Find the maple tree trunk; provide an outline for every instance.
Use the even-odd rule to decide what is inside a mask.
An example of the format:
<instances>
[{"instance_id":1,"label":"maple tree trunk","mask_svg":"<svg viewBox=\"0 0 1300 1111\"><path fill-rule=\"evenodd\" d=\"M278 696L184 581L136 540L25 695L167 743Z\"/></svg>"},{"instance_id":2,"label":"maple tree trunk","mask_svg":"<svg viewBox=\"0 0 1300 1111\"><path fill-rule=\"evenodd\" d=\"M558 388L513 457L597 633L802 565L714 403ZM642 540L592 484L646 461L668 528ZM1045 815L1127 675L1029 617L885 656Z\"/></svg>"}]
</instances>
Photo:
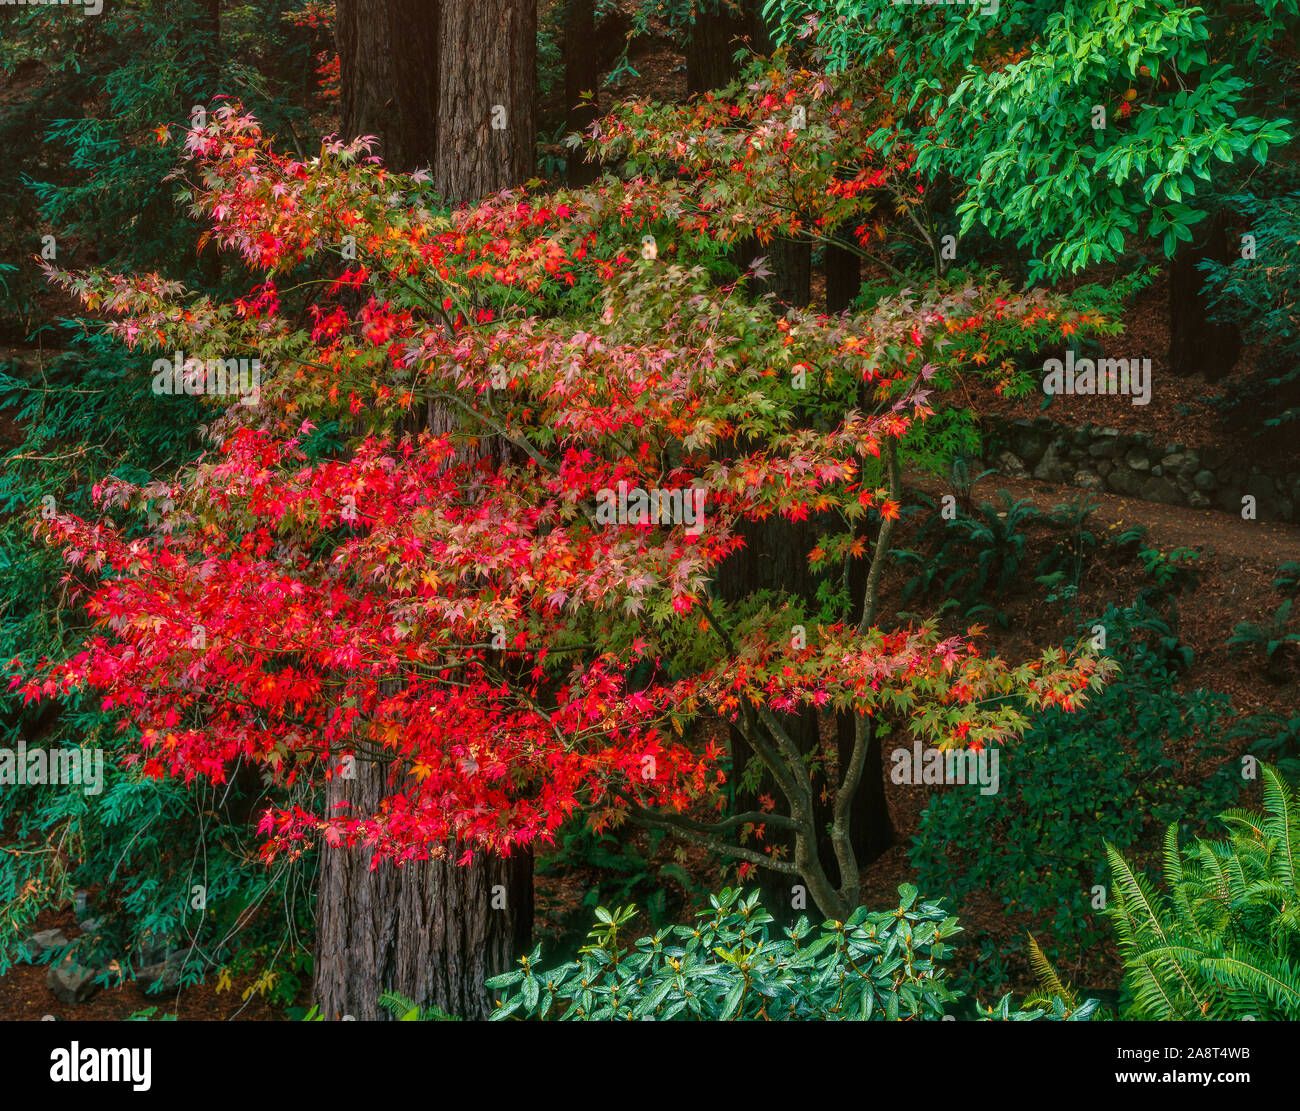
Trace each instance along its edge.
<instances>
[{"instance_id":1,"label":"maple tree trunk","mask_svg":"<svg viewBox=\"0 0 1300 1111\"><path fill-rule=\"evenodd\" d=\"M1197 266L1204 258L1226 263L1231 257L1226 231L1226 213L1220 212L1209 220L1209 231L1198 242L1183 244L1171 263L1169 291L1170 337L1169 361L1171 373L1177 376L1203 375L1208 381L1215 381L1230 373L1241 351L1241 337L1235 325L1212 323L1209 319L1210 305L1204 294L1205 275Z\"/></svg>"},{"instance_id":2,"label":"maple tree trunk","mask_svg":"<svg viewBox=\"0 0 1300 1111\"><path fill-rule=\"evenodd\" d=\"M341 68L343 135L375 134L388 166L401 172L429 166L439 190L449 202L474 198L532 177L534 152L535 4L510 0L365 0L339 0L337 30ZM449 859L370 868L370 854L361 849L323 849L318 890L314 999L326 1020L350 1015L360 1020L390 1017L377 1002L385 990L466 1018L485 1018L492 1004L482 981L506 968L529 943L533 915L532 856L519 852L504 860L479 853L471 864L457 866L458 848L449 845ZM354 780L332 779L326 805L348 801L361 812L374 812L384 794L387 769L357 759ZM504 129L493 129L493 105L505 107ZM431 409L427 423L437 426L445 415Z\"/></svg>"},{"instance_id":3,"label":"maple tree trunk","mask_svg":"<svg viewBox=\"0 0 1300 1111\"><path fill-rule=\"evenodd\" d=\"M725 599L733 600L762 589L782 589L813 602L817 583L808 566L807 553L815 546L817 534L814 521L792 522L775 518L760 522L742 522L737 530L746 537L746 547L728 557L719 572L719 589ZM880 739L873 732L861 783L850 807L850 838L859 867L864 868L893 843L894 833L884 792L884 775ZM826 720L810 709L795 717L781 715L785 728L802 752L811 752L820 744L822 728L833 729L841 774L849 761L855 741L855 715L846 712ZM803 911L792 906L792 888L803 880L760 867L754 877L765 906L779 924L791 924ZM839 885L839 871L829 834L825 832L833 817L833 797L814 801L820 863L833 884ZM779 790L766 774L755 791L737 789L733 805L735 814L760 809L759 795L781 796ZM731 730L732 774L737 784L752 755L742 735L736 729ZM793 835L769 827L765 836L765 844L793 846ZM853 597L860 597L865 585L865 569L858 560L851 585ZM817 911L809 896L807 911L814 917Z\"/></svg>"}]
</instances>

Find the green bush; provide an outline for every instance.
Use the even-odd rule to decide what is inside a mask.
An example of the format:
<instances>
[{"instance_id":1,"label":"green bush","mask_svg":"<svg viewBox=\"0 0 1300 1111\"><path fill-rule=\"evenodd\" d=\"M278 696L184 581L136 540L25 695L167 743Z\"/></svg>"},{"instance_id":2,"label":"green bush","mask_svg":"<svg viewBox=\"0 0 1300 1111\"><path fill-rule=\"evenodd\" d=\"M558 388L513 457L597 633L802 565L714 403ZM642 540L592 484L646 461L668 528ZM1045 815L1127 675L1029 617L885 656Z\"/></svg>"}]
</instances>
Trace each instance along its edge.
<instances>
[{"instance_id":1,"label":"green bush","mask_svg":"<svg viewBox=\"0 0 1300 1111\"><path fill-rule=\"evenodd\" d=\"M1125 967L1126 1017L1141 1019L1300 1019L1300 822L1295 795L1275 769L1264 765L1264 813L1231 809L1219 817L1229 830L1228 841L1197 840L1179 851L1177 825L1168 827L1163 864L1167 896L1159 892L1111 845L1106 846L1113 878L1114 901L1110 909Z\"/></svg>"},{"instance_id":2,"label":"green bush","mask_svg":"<svg viewBox=\"0 0 1300 1111\"><path fill-rule=\"evenodd\" d=\"M1212 752L1224 742L1231 726L1231 705L1225 696L1201 690L1179 691L1172 662L1161 643L1163 624L1141 605L1120 610L1111 606L1100 620L1107 632L1107 651L1121 660L1124 671L1074 714L1052 709L1037 716L1021 741L1000 751L1000 791L994 795L956 788L931 799L909 852L920 885L962 908L975 893L988 892L1002 902L1008 914L1031 917L1044 934L1044 949L1053 960L1078 965L1092 947L1108 939L1110 930L1093 904L1092 889L1106 882L1105 842L1125 848L1140 845L1150 832L1181 817L1207 820L1230 799L1237 785L1226 771L1203 786L1181 786L1179 777L1188 747ZM982 991L998 990L1002 976L979 965L971 974Z\"/></svg>"},{"instance_id":3,"label":"green bush","mask_svg":"<svg viewBox=\"0 0 1300 1111\"><path fill-rule=\"evenodd\" d=\"M633 907L597 911L597 922L578 960L547 970L539 969L540 947L521 960L519 969L487 980L487 987L504 992L493 1020L517 1017L572 1020L648 1019L711 1020L937 1020L960 996L948 988L948 972L942 965L960 925L935 903L919 901L916 887L901 885L898 910L874 913L858 907L845 922L828 921L815 930L804 916L780 938L770 936L771 916L759 905L757 892L746 896L736 889L723 889L695 925L667 928L625 947L618 930L636 915ZM1084 1020L1096 1009L1093 1000L1078 1007L1058 998L1047 1007L1017 1011L1006 998L981 1017L1020 1020L1043 1017Z\"/></svg>"}]
</instances>

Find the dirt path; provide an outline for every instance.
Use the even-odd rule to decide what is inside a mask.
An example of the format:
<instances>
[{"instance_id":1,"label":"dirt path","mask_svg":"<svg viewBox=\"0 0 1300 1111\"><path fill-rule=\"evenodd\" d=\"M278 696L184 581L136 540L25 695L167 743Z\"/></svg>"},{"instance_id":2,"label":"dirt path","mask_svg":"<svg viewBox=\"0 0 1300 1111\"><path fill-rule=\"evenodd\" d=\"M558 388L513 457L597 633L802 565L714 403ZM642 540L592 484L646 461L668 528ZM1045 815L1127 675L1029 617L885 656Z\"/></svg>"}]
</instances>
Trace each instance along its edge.
<instances>
[{"instance_id":1,"label":"dirt path","mask_svg":"<svg viewBox=\"0 0 1300 1111\"><path fill-rule=\"evenodd\" d=\"M1239 561L1256 565L1267 564L1270 570L1287 560L1300 559L1300 525L1279 522L1251 521L1214 509L1201 509L1156 503L1132 497L1086 491L1081 488L993 474L974 485L975 500L995 502L1003 489L1016 498L1028 498L1042 512L1087 496L1096 506L1092 518L1094 526L1104 525L1107 532L1119 532L1135 526L1146 526L1150 542L1164 551L1177 547L1191 547L1228 562ZM929 476L907 475L908 484L931 495L948 491L944 483Z\"/></svg>"}]
</instances>

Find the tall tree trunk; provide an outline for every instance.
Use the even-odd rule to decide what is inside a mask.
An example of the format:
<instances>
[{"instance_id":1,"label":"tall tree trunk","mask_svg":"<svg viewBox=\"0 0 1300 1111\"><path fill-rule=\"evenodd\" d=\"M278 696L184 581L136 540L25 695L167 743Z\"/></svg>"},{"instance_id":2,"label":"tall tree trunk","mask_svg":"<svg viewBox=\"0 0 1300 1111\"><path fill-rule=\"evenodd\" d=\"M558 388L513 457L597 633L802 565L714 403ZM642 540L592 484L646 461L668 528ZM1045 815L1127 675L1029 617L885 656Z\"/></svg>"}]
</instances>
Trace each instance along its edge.
<instances>
[{"instance_id":1,"label":"tall tree trunk","mask_svg":"<svg viewBox=\"0 0 1300 1111\"><path fill-rule=\"evenodd\" d=\"M514 0L365 0L339 0L337 25L345 137L376 134L388 167L401 172L429 166L439 190L448 201L473 199L533 176L536 4ZM480 853L470 865L456 866L457 846L448 846L449 859L370 869L369 852L326 848L320 856L314 998L325 1018L383 1018L377 999L386 990L467 1018L483 1018L491 1008L483 979L503 970L528 945L533 916L532 855L520 852L503 861ZM357 761L354 780L332 780L327 803L349 801L360 812L373 812L386 788L387 768ZM431 424L446 416L432 411Z\"/></svg>"},{"instance_id":2,"label":"tall tree trunk","mask_svg":"<svg viewBox=\"0 0 1300 1111\"><path fill-rule=\"evenodd\" d=\"M203 87L196 103L215 108L214 98L225 90L220 87L221 61L220 0L197 0L196 21L202 35L203 47L198 62L198 71L201 75ZM204 283L211 290L215 290L221 281L222 263L219 245L214 237L200 251L199 263ZM187 115L192 105L186 105Z\"/></svg>"},{"instance_id":3,"label":"tall tree trunk","mask_svg":"<svg viewBox=\"0 0 1300 1111\"><path fill-rule=\"evenodd\" d=\"M439 193L448 200L472 200L507 187L520 185L535 175L536 5L530 0L442 0L441 5L437 130L439 150L433 177Z\"/></svg>"},{"instance_id":4,"label":"tall tree trunk","mask_svg":"<svg viewBox=\"0 0 1300 1111\"><path fill-rule=\"evenodd\" d=\"M600 74L593 0L569 0L564 19L564 43L565 133L583 132L599 116L598 97ZM595 180L599 173L599 164L585 160L581 150L566 150L566 179L570 187L581 187ZM584 103L583 96L589 92L593 99Z\"/></svg>"},{"instance_id":5,"label":"tall tree trunk","mask_svg":"<svg viewBox=\"0 0 1300 1111\"><path fill-rule=\"evenodd\" d=\"M1203 238L1180 248L1171 264L1169 289L1170 339L1169 359L1171 373L1180 377L1200 374L1212 382L1226 376L1235 365L1241 349L1241 337L1235 325L1211 323L1209 319L1210 305L1204 294L1205 274L1197 266L1205 258L1227 263L1232 258L1226 234L1227 224L1226 213L1221 210L1208 221L1209 227Z\"/></svg>"},{"instance_id":6,"label":"tall tree trunk","mask_svg":"<svg viewBox=\"0 0 1300 1111\"><path fill-rule=\"evenodd\" d=\"M849 308L861 287L861 259L857 253L839 244L851 241L853 222L848 220L837 229L833 241L825 244L826 310L828 314L842 313Z\"/></svg>"},{"instance_id":7,"label":"tall tree trunk","mask_svg":"<svg viewBox=\"0 0 1300 1111\"><path fill-rule=\"evenodd\" d=\"M758 53L766 53L770 48L770 40L760 13L761 5L757 0L700 0L695 21L690 27L686 45L687 93L691 95L725 86L737 77L740 70L733 59L747 39L751 49Z\"/></svg>"},{"instance_id":8,"label":"tall tree trunk","mask_svg":"<svg viewBox=\"0 0 1300 1111\"><path fill-rule=\"evenodd\" d=\"M484 855L465 866L455 864L456 850L452 845L449 859L408 863L400 868L387 861L372 871L368 851L323 848L316 920L315 1001L327 1021L349 1016L365 1021L388 1017L378 999L387 990L468 1019L486 1018L492 1008L483 980L506 969L529 944L533 911L532 860L527 853L504 859ZM360 813L374 813L386 791L387 768L357 759L354 780L333 779L328 794L328 805L349 802Z\"/></svg>"},{"instance_id":9,"label":"tall tree trunk","mask_svg":"<svg viewBox=\"0 0 1300 1111\"><path fill-rule=\"evenodd\" d=\"M438 156L437 116L439 77L439 23L445 4L438 0L337 0L336 40L340 61L340 103L342 136L346 141L365 134L378 138L378 153L389 167L401 173L434 166ZM460 67L473 64L465 55Z\"/></svg>"}]
</instances>

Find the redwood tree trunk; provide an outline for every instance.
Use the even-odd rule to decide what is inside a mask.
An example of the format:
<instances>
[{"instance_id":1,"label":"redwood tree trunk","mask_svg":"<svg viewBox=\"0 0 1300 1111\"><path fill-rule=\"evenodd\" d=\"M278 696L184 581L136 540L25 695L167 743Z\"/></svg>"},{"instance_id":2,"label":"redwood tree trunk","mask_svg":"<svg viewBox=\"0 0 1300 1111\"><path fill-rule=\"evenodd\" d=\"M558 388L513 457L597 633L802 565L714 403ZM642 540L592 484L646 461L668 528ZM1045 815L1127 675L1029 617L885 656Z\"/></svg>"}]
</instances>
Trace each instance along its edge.
<instances>
[{"instance_id":1,"label":"redwood tree trunk","mask_svg":"<svg viewBox=\"0 0 1300 1111\"><path fill-rule=\"evenodd\" d=\"M389 167L402 173L433 165L437 158L438 37L442 0L337 0L336 40L340 61L340 103L342 136L346 141L366 134L379 139L378 153Z\"/></svg>"},{"instance_id":2,"label":"redwood tree trunk","mask_svg":"<svg viewBox=\"0 0 1300 1111\"><path fill-rule=\"evenodd\" d=\"M593 0L570 0L565 13L564 32L565 134L584 131L599 116L598 97L600 67ZM566 179L570 187L580 187L594 181L599 172L599 164L585 160L582 151L566 150ZM584 103L583 96L586 92L592 94L592 99Z\"/></svg>"},{"instance_id":3,"label":"redwood tree trunk","mask_svg":"<svg viewBox=\"0 0 1300 1111\"><path fill-rule=\"evenodd\" d=\"M851 241L852 225L851 221L838 228L833 241L827 244L825 249L826 311L830 314L841 313L848 309L861 289L861 261L858 253L839 244Z\"/></svg>"},{"instance_id":4,"label":"redwood tree trunk","mask_svg":"<svg viewBox=\"0 0 1300 1111\"><path fill-rule=\"evenodd\" d=\"M1226 213L1220 212L1210 220L1207 234L1195 243L1185 244L1176 254L1171 266L1169 293L1170 327L1170 371L1177 376L1203 375L1208 381L1215 381L1230 373L1241 351L1241 337L1235 325L1211 323L1209 319L1210 305L1204 294L1205 275L1197 266L1205 258L1227 263L1231 258L1226 232Z\"/></svg>"},{"instance_id":5,"label":"redwood tree trunk","mask_svg":"<svg viewBox=\"0 0 1300 1111\"><path fill-rule=\"evenodd\" d=\"M483 980L506 969L529 943L533 910L532 863L528 854L502 859L484 855L468 865L457 866L454 846L448 860L409 863L400 868L387 861L371 872L368 851L322 848L316 921L315 1000L327 1021L349 1015L363 1021L390 1017L378 1002L381 992L394 991L424 1006L432 1005L468 1019L486 1018L492 1008ZM328 794L329 807L346 800L361 813L373 813L385 793L386 769L357 759L355 780L333 779Z\"/></svg>"},{"instance_id":6,"label":"redwood tree trunk","mask_svg":"<svg viewBox=\"0 0 1300 1111\"><path fill-rule=\"evenodd\" d=\"M534 155L535 5L514 0L364 0L339 0L337 25L345 136L376 134L387 166L401 172L429 166L440 193L450 201L473 199L532 177ZM319 879L314 996L324 1018L386 1018L377 1001L386 990L467 1018L483 1018L491 1008L483 980L505 969L529 943L533 915L532 856L521 852L505 860L479 854L470 865L455 865L460 848L448 845L448 859L371 868L368 851L324 848ZM333 779L327 805L348 801L361 813L372 813L385 793L387 768L357 761L354 780Z\"/></svg>"},{"instance_id":7,"label":"redwood tree trunk","mask_svg":"<svg viewBox=\"0 0 1300 1111\"><path fill-rule=\"evenodd\" d=\"M735 79L739 71L734 59L746 39L754 52L765 53L771 46L760 14L761 4L754 0L701 0L694 24L690 28L686 46L687 91L689 95L723 87Z\"/></svg>"},{"instance_id":8,"label":"redwood tree trunk","mask_svg":"<svg viewBox=\"0 0 1300 1111\"><path fill-rule=\"evenodd\" d=\"M433 175L438 192L447 200L469 200L525 182L535 174L536 4L517 0L441 0L437 129L438 155Z\"/></svg>"}]
</instances>

